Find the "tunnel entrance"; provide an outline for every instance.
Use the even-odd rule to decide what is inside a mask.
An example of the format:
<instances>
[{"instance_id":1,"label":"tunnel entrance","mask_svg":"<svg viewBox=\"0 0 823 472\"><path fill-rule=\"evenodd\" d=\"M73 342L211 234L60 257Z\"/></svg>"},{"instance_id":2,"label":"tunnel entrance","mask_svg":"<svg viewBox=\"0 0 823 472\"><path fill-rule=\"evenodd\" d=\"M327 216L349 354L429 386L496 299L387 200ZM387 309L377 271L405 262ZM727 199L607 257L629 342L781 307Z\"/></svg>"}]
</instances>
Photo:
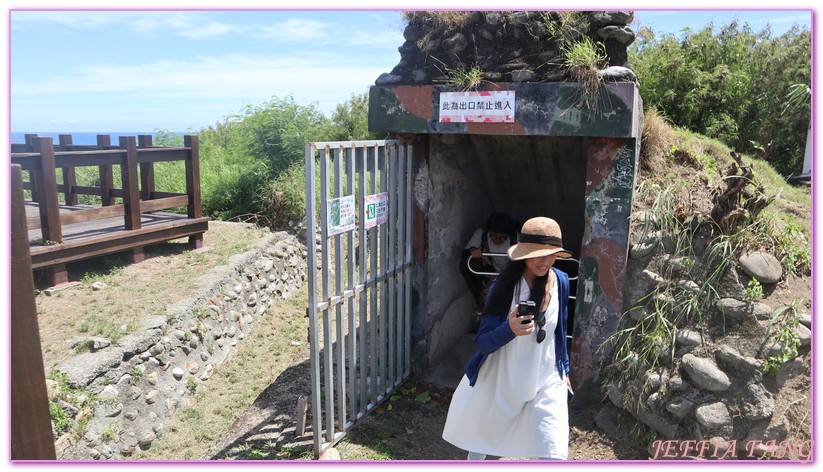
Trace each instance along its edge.
<instances>
[{"instance_id":1,"label":"tunnel entrance","mask_svg":"<svg viewBox=\"0 0 823 472\"><path fill-rule=\"evenodd\" d=\"M369 93L369 130L413 141L414 207L413 330L416 358L423 370L440 360L471 327L476 304L459 272L459 256L470 235L495 211L503 211L521 221L540 214L557 220L563 231L563 242L579 261L572 318L571 377L577 404L599 401L600 361L611 352L606 344L624 310L622 305L631 208L642 119L642 102L626 50L636 36L629 26L634 18L631 11L527 12L454 11L444 15L437 12L405 12L404 43L399 47L400 61L390 72L379 75ZM592 60L582 65L569 60L579 48L588 51ZM574 275L574 267L560 267Z\"/></svg>"},{"instance_id":2,"label":"tunnel entrance","mask_svg":"<svg viewBox=\"0 0 823 472\"><path fill-rule=\"evenodd\" d=\"M476 304L459 272L460 255L468 239L493 211L504 211L521 222L536 215L549 216L561 224L564 245L579 261L579 267L557 265L577 279L571 295L575 297L570 314L572 383L577 392L573 407L599 401L601 359L610 354L607 339L617 328L623 309L623 287L628 250L629 222L642 124L642 103L635 82L604 83L596 108L581 107L583 90L578 83L548 83L488 84L488 91L459 92L467 100L487 100L496 93L514 103L509 121L455 120L443 119L444 109L453 107L453 91L446 86L372 86L369 98L369 130L389 133L413 142L413 273L412 333L416 358L423 370L440 361L472 327Z\"/></svg>"},{"instance_id":3,"label":"tunnel entrance","mask_svg":"<svg viewBox=\"0 0 823 472\"><path fill-rule=\"evenodd\" d=\"M478 309L457 269L462 262L461 251L475 230L483 226L491 212L505 212L518 221L517 227L533 216L547 216L556 220L563 230L564 245L578 260L584 231L586 160L585 138L574 137L517 136L495 135L453 135L438 134L429 136L428 174L431 184L431 200L428 213L428 226L438 230L429 234L431 261L441 273L437 299L444 304L440 308L449 315L441 321L445 329L465 332L472 327L474 313ZM578 265L575 261L558 261L557 266L573 277L577 277ZM574 305L570 305L569 333L572 333ZM441 349L434 349L431 358L439 357ZM573 280L572 291L576 288Z\"/></svg>"}]
</instances>

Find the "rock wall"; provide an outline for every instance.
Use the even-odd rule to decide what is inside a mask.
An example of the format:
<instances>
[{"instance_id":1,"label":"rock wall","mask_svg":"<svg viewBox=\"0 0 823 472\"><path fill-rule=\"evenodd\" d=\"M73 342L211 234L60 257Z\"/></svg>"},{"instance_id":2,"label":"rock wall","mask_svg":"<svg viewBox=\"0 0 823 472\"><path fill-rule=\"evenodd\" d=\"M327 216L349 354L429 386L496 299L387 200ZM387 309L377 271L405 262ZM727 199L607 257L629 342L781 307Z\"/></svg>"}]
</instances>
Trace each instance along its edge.
<instances>
[{"instance_id":1,"label":"rock wall","mask_svg":"<svg viewBox=\"0 0 823 472\"><path fill-rule=\"evenodd\" d=\"M614 437L625 438L626 423L619 420L624 411L655 432L658 441L652 443L649 456L670 459L755 459L763 457L801 459L810 452L810 443L798 443L792 432L808 430L803 418L791 413L792 404L807 405L811 356L811 318L803 306L798 306L794 326L781 317L781 307L753 299L741 282L754 279L767 288L783 277L780 263L769 254L760 252L746 255L733 262L712 287L704 287L707 271L715 269L710 264L707 240L701 238L698 228L688 242L694 252L684 256L683 245L661 229L648 213L638 212L632 216L634 230L626 278L637 282L627 286L626 309L633 308L622 323L624 329L643 325L647 330L654 329L654 307L682 306L704 289L716 291L709 306L697 305L698 311L684 317L670 316L679 310L664 308L673 324L673 338L661 336L655 353L643 352L639 346L628 355L635 358L622 365L638 367L632 374L612 378L606 392L610 402L597 414L596 423ZM797 337L798 347L794 353L778 335L785 324ZM764 372L764 364L770 357L785 355L787 360L771 373ZM647 358L657 357L659 365L646 369L641 357Z\"/></svg>"},{"instance_id":2,"label":"rock wall","mask_svg":"<svg viewBox=\"0 0 823 472\"><path fill-rule=\"evenodd\" d=\"M74 405L61 400L60 407L78 420L91 415L80 439L67 434L56 439L57 458L62 460L128 459L138 448L146 449L160 436L175 413L184 408L200 382L207 382L217 368L230 361L236 352L237 345L251 332L262 317L269 316L268 310L275 300L287 298L300 288L307 278L305 246L294 237L282 231L266 236L254 250L231 257L228 265L216 267L208 276L212 280L211 288L193 299L184 300L168 308L166 316L155 316L143 321L141 329L113 343L104 339L91 340L92 351L75 357L55 368L78 393L72 396ZM54 398L57 382L49 379L50 398Z\"/></svg>"},{"instance_id":3,"label":"rock wall","mask_svg":"<svg viewBox=\"0 0 823 472\"><path fill-rule=\"evenodd\" d=\"M455 71L468 71L475 67L481 71L485 82L554 82L569 79L569 70L562 65L564 44L575 42L586 36L594 42L603 43L608 66L628 68L627 47L635 40L635 34L628 25L633 21L633 12L594 12L523 12L422 12L410 12L404 33L405 43L398 49L402 58L391 72L382 74L376 81L375 85L419 85L449 82L449 73Z\"/></svg>"}]
</instances>

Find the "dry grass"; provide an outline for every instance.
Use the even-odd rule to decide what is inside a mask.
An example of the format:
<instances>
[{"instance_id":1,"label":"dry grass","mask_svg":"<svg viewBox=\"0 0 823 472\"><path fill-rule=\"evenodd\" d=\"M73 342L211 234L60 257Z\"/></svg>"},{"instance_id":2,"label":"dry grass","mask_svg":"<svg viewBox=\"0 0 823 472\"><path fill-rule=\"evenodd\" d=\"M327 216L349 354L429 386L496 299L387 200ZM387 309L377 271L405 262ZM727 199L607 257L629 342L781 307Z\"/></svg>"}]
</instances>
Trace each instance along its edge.
<instances>
[{"instance_id":1,"label":"dry grass","mask_svg":"<svg viewBox=\"0 0 823 472\"><path fill-rule=\"evenodd\" d=\"M171 241L145 248L146 260L138 264L127 265L122 257L115 256L69 265L69 277L80 284L48 296L41 292L36 297L41 342L45 369L47 373L57 364L78 353L72 348L73 340L98 335L116 339L138 328L141 318L166 314L166 307L170 304L196 295L206 288L200 276L219 264L225 264L230 256L249 250L254 242L260 239L264 233L258 228L243 224L212 221L204 237L205 249L190 250L185 239ZM104 282L108 287L98 291L91 289L94 282Z\"/></svg>"},{"instance_id":2,"label":"dry grass","mask_svg":"<svg viewBox=\"0 0 823 472\"><path fill-rule=\"evenodd\" d=\"M677 137L673 128L666 118L658 112L656 108L651 108L645 112L643 124L641 149L639 157L641 170L648 173L658 173L665 165L663 156L670 150L676 141Z\"/></svg>"},{"instance_id":3,"label":"dry grass","mask_svg":"<svg viewBox=\"0 0 823 472\"><path fill-rule=\"evenodd\" d=\"M265 316L258 318L254 330L237 345L237 352L227 363L217 368L209 381L199 383L194 397L190 397L189 404L176 415L166 428L165 434L146 451L138 451L135 459L158 460L207 460L216 452L210 449L252 405L261 393L275 381L281 373L296 362L308 357L308 344L306 338L308 320L305 316L307 289L305 285L287 300L275 302ZM293 341L300 342L299 346L292 346Z\"/></svg>"},{"instance_id":4,"label":"dry grass","mask_svg":"<svg viewBox=\"0 0 823 472\"><path fill-rule=\"evenodd\" d=\"M404 11L402 15L405 20L410 23L417 23L422 25L426 25L434 29L440 29L444 31L450 31L461 28L465 25L472 12L468 11Z\"/></svg>"}]
</instances>

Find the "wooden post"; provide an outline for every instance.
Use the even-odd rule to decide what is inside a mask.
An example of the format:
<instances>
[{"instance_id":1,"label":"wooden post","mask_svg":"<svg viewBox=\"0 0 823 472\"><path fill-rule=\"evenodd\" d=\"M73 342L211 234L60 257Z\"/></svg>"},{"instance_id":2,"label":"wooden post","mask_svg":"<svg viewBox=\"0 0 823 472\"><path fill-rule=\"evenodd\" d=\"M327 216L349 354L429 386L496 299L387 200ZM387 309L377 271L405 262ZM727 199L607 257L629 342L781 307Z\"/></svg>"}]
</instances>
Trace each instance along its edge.
<instances>
[{"instance_id":1,"label":"wooden post","mask_svg":"<svg viewBox=\"0 0 823 472\"><path fill-rule=\"evenodd\" d=\"M199 150L198 137L195 135L186 135L184 138L184 146L189 148L189 157L186 161L185 169L186 175L186 191L189 198L188 213L188 218L199 218L202 216L201 203L199 165Z\"/></svg>"},{"instance_id":2,"label":"wooden post","mask_svg":"<svg viewBox=\"0 0 823 472\"><path fill-rule=\"evenodd\" d=\"M32 201L36 202L39 201L40 196L39 189L36 184L40 181L39 175L39 171L35 169L29 170L29 179L32 198ZM38 136L35 134L25 134L26 152L35 152L34 147L35 146L34 141Z\"/></svg>"},{"instance_id":3,"label":"wooden post","mask_svg":"<svg viewBox=\"0 0 823 472\"><path fill-rule=\"evenodd\" d=\"M38 324L25 212L21 166L11 165L12 200L11 219L11 353L11 419L11 460L56 460L56 455L53 441Z\"/></svg>"},{"instance_id":4,"label":"wooden post","mask_svg":"<svg viewBox=\"0 0 823 472\"><path fill-rule=\"evenodd\" d=\"M126 158L121 164L121 172L123 192L123 201L125 209L124 223L126 230L141 229L141 224L140 205L138 187L138 172L136 142L134 136L121 136L119 139L119 148L126 150Z\"/></svg>"},{"instance_id":5,"label":"wooden post","mask_svg":"<svg viewBox=\"0 0 823 472\"><path fill-rule=\"evenodd\" d=\"M154 167L152 162L140 163L141 199L144 200L150 200L155 189ZM138 147L143 148L148 148L152 147L152 135L138 135Z\"/></svg>"},{"instance_id":6,"label":"wooden post","mask_svg":"<svg viewBox=\"0 0 823 472\"><path fill-rule=\"evenodd\" d=\"M300 395L298 398L298 402L296 412L296 422L295 437L301 437L305 435L306 425L307 421L308 401L308 397L304 395Z\"/></svg>"},{"instance_id":7,"label":"wooden post","mask_svg":"<svg viewBox=\"0 0 823 472\"><path fill-rule=\"evenodd\" d=\"M132 136L120 136L119 141L120 148L126 149L126 157L125 161L121 163L121 171L123 191L123 201L125 209L125 230L135 230L141 228L141 216L138 181L138 169L136 139ZM144 261L144 256L143 247L131 249L126 259L131 263L138 263Z\"/></svg>"},{"instance_id":8,"label":"wooden post","mask_svg":"<svg viewBox=\"0 0 823 472\"><path fill-rule=\"evenodd\" d=\"M202 217L199 167L199 150L198 137L195 135L186 135L184 138L184 146L189 148L189 156L185 162L186 184L186 192L189 198L188 207L188 218L198 218ZM195 249L203 248L203 233L189 236L189 247Z\"/></svg>"},{"instance_id":9,"label":"wooden post","mask_svg":"<svg viewBox=\"0 0 823 472\"><path fill-rule=\"evenodd\" d=\"M63 167L62 169L64 190L65 199L64 200L66 205L78 205L78 199L77 195L74 191L74 187L76 186L76 173L74 167ZM62 134L58 136L59 140L59 144L64 150L68 150L68 147L72 145L73 140L71 135Z\"/></svg>"},{"instance_id":10,"label":"wooden post","mask_svg":"<svg viewBox=\"0 0 823 472\"><path fill-rule=\"evenodd\" d=\"M37 174L39 178L37 184L41 198L38 204L41 223L41 236L44 242L62 243L62 226L60 221L55 162L53 141L51 137L38 137L33 141L35 152L40 153L40 165ZM45 269L44 274L46 283L52 287L60 286L68 283L68 273L65 265L58 265Z\"/></svg>"},{"instance_id":11,"label":"wooden post","mask_svg":"<svg viewBox=\"0 0 823 472\"><path fill-rule=\"evenodd\" d=\"M34 149L34 145L33 141L38 137L37 134L26 134L24 135L25 143L28 147L27 152L35 152Z\"/></svg>"},{"instance_id":12,"label":"wooden post","mask_svg":"<svg viewBox=\"0 0 823 472\"><path fill-rule=\"evenodd\" d=\"M37 173L38 177L37 185L40 196L39 203L42 236L43 240L58 243L62 243L62 231L59 216L59 205L57 193L56 173L52 137L35 138L34 142L35 152L40 153L40 165Z\"/></svg>"},{"instance_id":13,"label":"wooden post","mask_svg":"<svg viewBox=\"0 0 823 472\"><path fill-rule=\"evenodd\" d=\"M111 195L111 190L113 187L113 180L112 165L100 165L98 169L101 191L101 206L109 206L115 204L115 199ZM103 149L106 147L111 146L111 139L110 135L97 135L97 147Z\"/></svg>"}]
</instances>

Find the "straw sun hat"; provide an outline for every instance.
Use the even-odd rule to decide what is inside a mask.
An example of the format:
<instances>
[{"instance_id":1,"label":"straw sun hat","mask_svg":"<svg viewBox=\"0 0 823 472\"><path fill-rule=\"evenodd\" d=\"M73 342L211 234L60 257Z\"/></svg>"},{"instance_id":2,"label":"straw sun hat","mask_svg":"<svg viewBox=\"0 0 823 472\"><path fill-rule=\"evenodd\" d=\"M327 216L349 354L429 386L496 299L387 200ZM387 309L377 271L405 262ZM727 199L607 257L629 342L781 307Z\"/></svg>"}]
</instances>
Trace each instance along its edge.
<instances>
[{"instance_id":1,"label":"straw sun hat","mask_svg":"<svg viewBox=\"0 0 823 472\"><path fill-rule=\"evenodd\" d=\"M531 258L542 257L554 254L561 258L571 258L573 254L562 247L562 236L560 227L556 221L547 217L537 217L527 220L523 225L518 239L518 243L512 246L508 250L508 255L511 260L521 260Z\"/></svg>"}]
</instances>

